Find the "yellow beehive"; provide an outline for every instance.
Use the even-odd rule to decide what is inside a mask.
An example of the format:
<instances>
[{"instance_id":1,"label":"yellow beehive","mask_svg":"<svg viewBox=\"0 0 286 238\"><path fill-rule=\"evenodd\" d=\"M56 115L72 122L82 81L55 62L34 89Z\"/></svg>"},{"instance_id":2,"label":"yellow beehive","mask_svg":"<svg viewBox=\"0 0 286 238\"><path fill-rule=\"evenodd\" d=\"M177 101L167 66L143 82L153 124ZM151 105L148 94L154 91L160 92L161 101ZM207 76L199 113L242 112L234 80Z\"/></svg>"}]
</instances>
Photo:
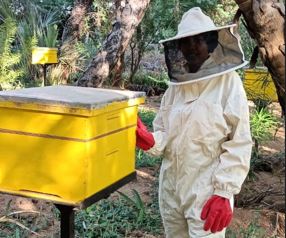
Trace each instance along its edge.
<instances>
[{"instance_id":1,"label":"yellow beehive","mask_svg":"<svg viewBox=\"0 0 286 238\"><path fill-rule=\"evenodd\" d=\"M58 63L58 59L57 54L58 50L57 48L39 47L34 47L32 50L32 64L53 64Z\"/></svg>"},{"instance_id":2,"label":"yellow beehive","mask_svg":"<svg viewBox=\"0 0 286 238\"><path fill-rule=\"evenodd\" d=\"M134 178L135 174L135 133L137 118L138 105L144 102L145 93L137 92L65 86L49 86L51 87L32 88L0 92L0 192L38 198L69 205L84 207L95 201Z\"/></svg>"},{"instance_id":3,"label":"yellow beehive","mask_svg":"<svg viewBox=\"0 0 286 238\"><path fill-rule=\"evenodd\" d=\"M270 73L265 69L258 68L254 69L245 69L244 71L245 75L244 80L244 85L247 95L248 99L252 100L257 99L261 99L273 101L278 101L278 99L274 83L273 82Z\"/></svg>"}]
</instances>

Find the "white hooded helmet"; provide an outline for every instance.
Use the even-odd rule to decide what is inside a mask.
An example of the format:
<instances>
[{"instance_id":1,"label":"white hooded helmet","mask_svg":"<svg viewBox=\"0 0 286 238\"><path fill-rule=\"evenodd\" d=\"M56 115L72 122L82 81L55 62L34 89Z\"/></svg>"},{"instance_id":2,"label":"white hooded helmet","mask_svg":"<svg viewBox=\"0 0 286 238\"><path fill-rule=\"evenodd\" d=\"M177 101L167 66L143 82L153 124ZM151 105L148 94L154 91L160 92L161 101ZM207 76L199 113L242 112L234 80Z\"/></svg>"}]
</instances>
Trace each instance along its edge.
<instances>
[{"instance_id":1,"label":"white hooded helmet","mask_svg":"<svg viewBox=\"0 0 286 238\"><path fill-rule=\"evenodd\" d=\"M185 84L211 78L240 68L244 66L248 63L245 59L239 40L240 40L239 36L234 33L235 24L225 26L217 27L211 19L203 13L199 7L192 8L184 14L180 23L178 26L178 33L173 37L160 41L164 46L166 62L170 79L170 84ZM203 64L198 72L194 73L186 72L183 66L185 60L182 54L178 48L178 40L183 38L200 34L205 32L209 32L211 31L218 31L218 45L210 55L211 63L207 60L209 62Z\"/></svg>"}]
</instances>

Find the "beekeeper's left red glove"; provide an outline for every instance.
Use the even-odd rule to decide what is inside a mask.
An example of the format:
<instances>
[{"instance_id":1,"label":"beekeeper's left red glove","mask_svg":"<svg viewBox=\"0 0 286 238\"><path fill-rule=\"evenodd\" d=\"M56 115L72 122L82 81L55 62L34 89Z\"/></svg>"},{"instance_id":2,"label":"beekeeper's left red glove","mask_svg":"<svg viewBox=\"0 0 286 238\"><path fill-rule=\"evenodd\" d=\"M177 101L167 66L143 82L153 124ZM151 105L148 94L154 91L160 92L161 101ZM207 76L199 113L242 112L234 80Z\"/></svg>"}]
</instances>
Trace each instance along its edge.
<instances>
[{"instance_id":1,"label":"beekeeper's left red glove","mask_svg":"<svg viewBox=\"0 0 286 238\"><path fill-rule=\"evenodd\" d=\"M231 210L229 199L215 195L213 195L207 202L204 206L202 210L201 217L202 220L206 220L204 226L204 230L207 231L210 229L212 233L218 232L223 230L224 228L228 226L232 218L233 214L232 209Z\"/></svg>"},{"instance_id":2,"label":"beekeeper's left red glove","mask_svg":"<svg viewBox=\"0 0 286 238\"><path fill-rule=\"evenodd\" d=\"M146 151L153 147L155 143L153 135L149 132L147 128L143 123L139 117L139 115L137 120L136 137L136 146L141 149Z\"/></svg>"}]
</instances>

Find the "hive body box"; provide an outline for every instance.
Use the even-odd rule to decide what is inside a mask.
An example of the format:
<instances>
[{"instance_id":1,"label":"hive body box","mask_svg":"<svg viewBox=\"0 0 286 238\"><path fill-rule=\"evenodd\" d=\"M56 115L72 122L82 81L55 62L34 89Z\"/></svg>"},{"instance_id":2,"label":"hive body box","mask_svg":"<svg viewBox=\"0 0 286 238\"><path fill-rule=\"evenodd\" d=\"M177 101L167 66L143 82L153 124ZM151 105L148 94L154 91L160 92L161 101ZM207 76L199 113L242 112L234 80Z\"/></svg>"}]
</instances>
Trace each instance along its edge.
<instances>
[{"instance_id":1,"label":"hive body box","mask_svg":"<svg viewBox=\"0 0 286 238\"><path fill-rule=\"evenodd\" d=\"M144 102L145 93L137 92L123 91L65 86L52 86L48 87L24 89L4 92L0 92L0 192L50 200L56 203L84 207L98 194L103 194L124 184L135 175L135 133L137 118L138 105Z\"/></svg>"},{"instance_id":2,"label":"hive body box","mask_svg":"<svg viewBox=\"0 0 286 238\"><path fill-rule=\"evenodd\" d=\"M34 47L32 50L32 64L54 64L58 63L57 50L58 52L57 48L39 47Z\"/></svg>"},{"instance_id":3,"label":"hive body box","mask_svg":"<svg viewBox=\"0 0 286 238\"><path fill-rule=\"evenodd\" d=\"M245 75L244 80L244 85L248 98L248 99L252 100L259 99L269 100L277 102L278 100L276 89L271 76L269 72L264 68L257 68L255 69L245 69L244 71Z\"/></svg>"}]
</instances>

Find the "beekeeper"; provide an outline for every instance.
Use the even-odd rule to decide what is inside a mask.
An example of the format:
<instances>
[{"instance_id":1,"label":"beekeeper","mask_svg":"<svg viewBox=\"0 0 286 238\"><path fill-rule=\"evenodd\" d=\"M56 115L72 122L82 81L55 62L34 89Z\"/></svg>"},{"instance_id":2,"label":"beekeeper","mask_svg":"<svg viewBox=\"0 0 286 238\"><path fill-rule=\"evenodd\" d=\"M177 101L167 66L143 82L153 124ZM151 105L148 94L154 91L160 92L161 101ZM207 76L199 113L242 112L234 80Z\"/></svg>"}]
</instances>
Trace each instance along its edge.
<instances>
[{"instance_id":1,"label":"beekeeper","mask_svg":"<svg viewBox=\"0 0 286 238\"><path fill-rule=\"evenodd\" d=\"M203 13L200 8L194 7L184 14L178 28L177 35L169 39L161 41L164 46L166 62L170 79L169 86L162 99L160 109L153 123L154 133L149 132L139 117L137 128L137 146L155 156L163 155L159 181L159 203L165 231L167 238L225 237L225 229L232 219L233 195L238 194L249 170L252 142L250 132L248 107L247 100L240 77L235 70L247 65L239 41L235 33L235 25L217 27L210 18Z\"/></svg>"}]
</instances>

